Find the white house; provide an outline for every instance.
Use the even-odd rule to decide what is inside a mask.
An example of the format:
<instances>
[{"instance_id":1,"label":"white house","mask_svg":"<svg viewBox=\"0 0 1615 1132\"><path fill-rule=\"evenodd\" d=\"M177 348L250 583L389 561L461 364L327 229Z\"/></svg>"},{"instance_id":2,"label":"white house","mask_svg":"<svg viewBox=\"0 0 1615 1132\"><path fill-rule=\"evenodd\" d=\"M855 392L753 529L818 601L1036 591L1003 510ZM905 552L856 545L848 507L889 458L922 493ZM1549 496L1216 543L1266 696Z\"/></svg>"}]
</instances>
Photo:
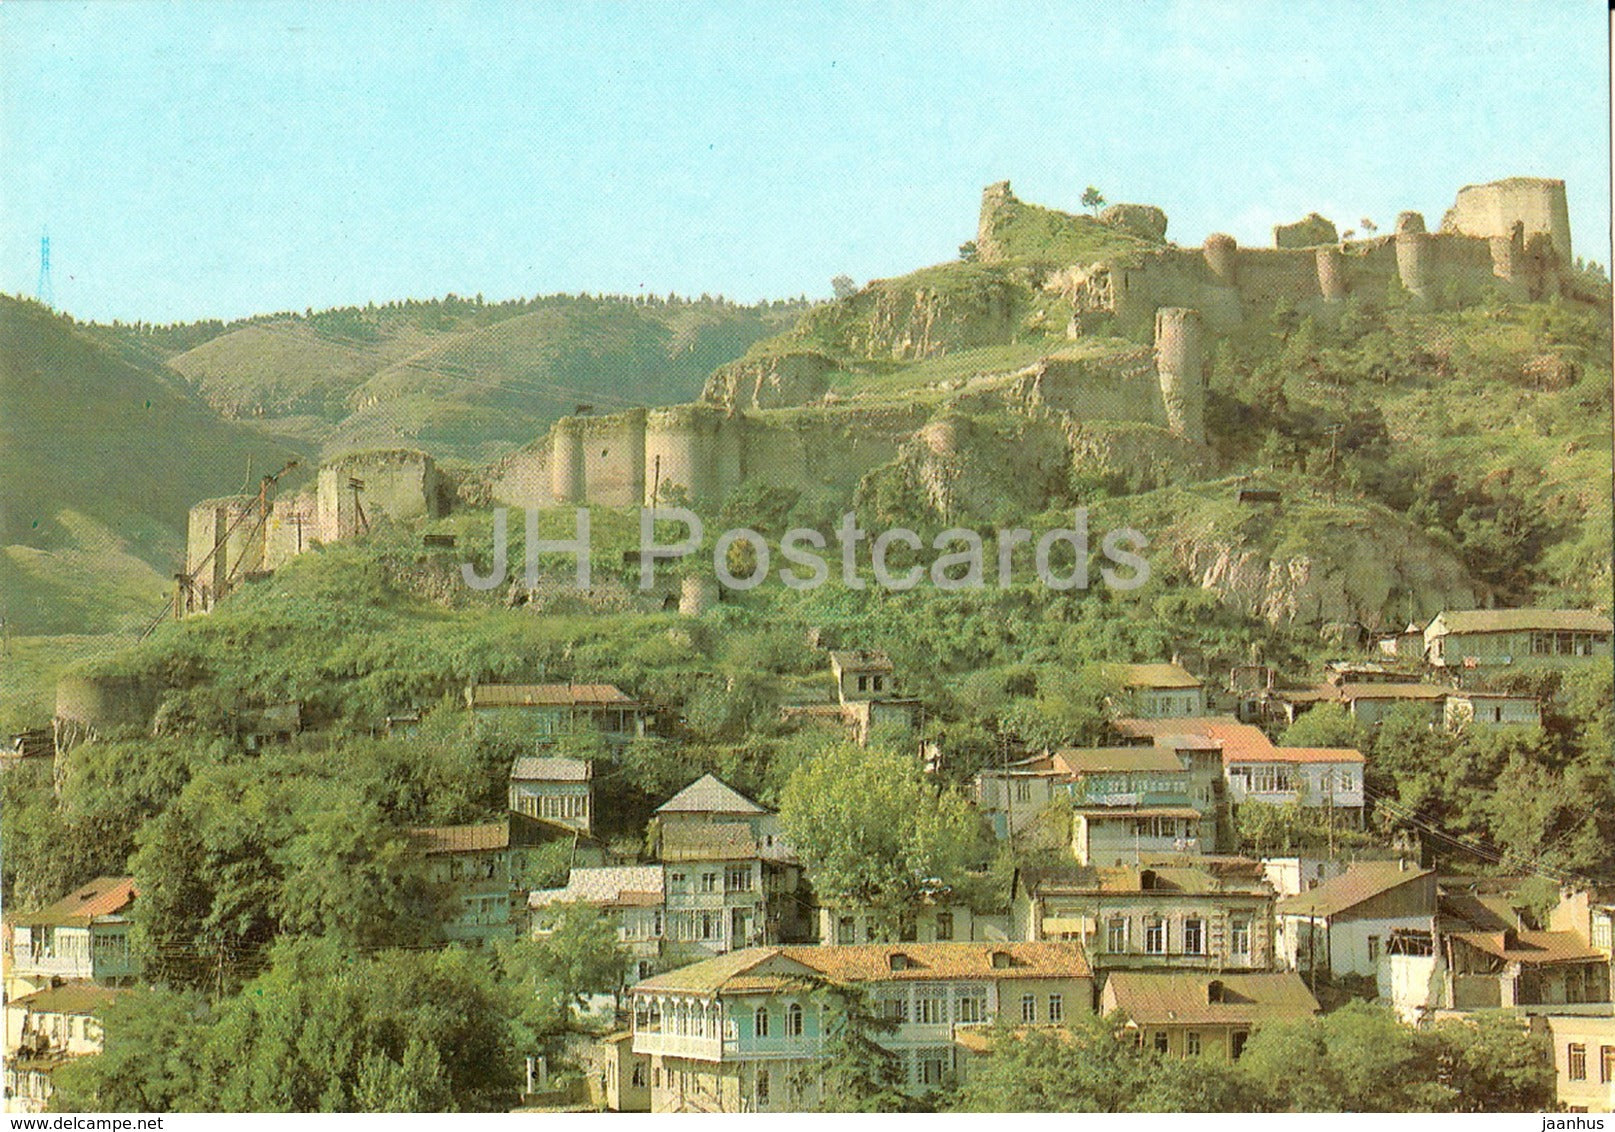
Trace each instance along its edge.
<instances>
[{"instance_id":1,"label":"white house","mask_svg":"<svg viewBox=\"0 0 1615 1132\"><path fill-rule=\"evenodd\" d=\"M1276 928L1275 941L1282 963L1299 971L1326 970L1331 974L1377 977L1381 957L1394 932L1435 934L1438 896L1435 871L1397 861L1355 863L1345 873L1303 893L1280 900L1275 909Z\"/></svg>"}]
</instances>

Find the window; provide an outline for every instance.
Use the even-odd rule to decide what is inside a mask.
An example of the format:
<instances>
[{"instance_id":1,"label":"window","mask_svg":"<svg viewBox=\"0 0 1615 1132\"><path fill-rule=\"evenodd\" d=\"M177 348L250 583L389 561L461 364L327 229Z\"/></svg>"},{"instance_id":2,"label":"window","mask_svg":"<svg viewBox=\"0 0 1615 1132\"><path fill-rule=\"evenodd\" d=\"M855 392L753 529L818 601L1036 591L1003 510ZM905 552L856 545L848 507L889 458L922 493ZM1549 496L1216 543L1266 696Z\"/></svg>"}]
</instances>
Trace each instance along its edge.
<instances>
[{"instance_id":1,"label":"window","mask_svg":"<svg viewBox=\"0 0 1615 1132\"><path fill-rule=\"evenodd\" d=\"M725 876L725 887L727 892L752 892L754 878L751 868L747 866L731 866L726 869Z\"/></svg>"},{"instance_id":2,"label":"window","mask_svg":"<svg viewBox=\"0 0 1615 1132\"><path fill-rule=\"evenodd\" d=\"M942 1058L930 1057L920 1059L920 1084L925 1085L936 1085L941 1084L943 1078L945 1062Z\"/></svg>"},{"instance_id":3,"label":"window","mask_svg":"<svg viewBox=\"0 0 1615 1132\"><path fill-rule=\"evenodd\" d=\"M1125 952L1127 948L1127 920L1123 917L1110 917L1107 926L1106 951L1113 954L1120 954Z\"/></svg>"},{"instance_id":4,"label":"window","mask_svg":"<svg viewBox=\"0 0 1615 1132\"><path fill-rule=\"evenodd\" d=\"M631 1086L637 1088L643 1088L646 1084L645 1064L642 1062L636 1062L632 1065L631 1076Z\"/></svg>"},{"instance_id":5,"label":"window","mask_svg":"<svg viewBox=\"0 0 1615 1132\"><path fill-rule=\"evenodd\" d=\"M1164 1030L1159 1030L1154 1033L1153 1038L1153 1047L1156 1052L1164 1054L1168 1052L1169 1046L1169 1040L1168 1033Z\"/></svg>"},{"instance_id":6,"label":"window","mask_svg":"<svg viewBox=\"0 0 1615 1132\"><path fill-rule=\"evenodd\" d=\"M1247 919L1236 919L1230 923L1230 950L1232 955L1240 958L1249 959L1251 955L1251 921Z\"/></svg>"},{"instance_id":7,"label":"window","mask_svg":"<svg viewBox=\"0 0 1615 1132\"><path fill-rule=\"evenodd\" d=\"M1249 1036L1248 1031L1235 1031L1230 1036L1230 1052L1232 1059L1237 1060L1242 1054Z\"/></svg>"},{"instance_id":8,"label":"window","mask_svg":"<svg viewBox=\"0 0 1615 1132\"><path fill-rule=\"evenodd\" d=\"M1048 1005L1048 1022L1053 1023L1063 1023L1063 997L1060 993L1049 994Z\"/></svg>"},{"instance_id":9,"label":"window","mask_svg":"<svg viewBox=\"0 0 1615 1132\"><path fill-rule=\"evenodd\" d=\"M717 892L718 874L714 872L708 872L701 875L701 892L706 893L713 893Z\"/></svg>"},{"instance_id":10,"label":"window","mask_svg":"<svg viewBox=\"0 0 1615 1132\"><path fill-rule=\"evenodd\" d=\"M700 939L706 941L717 938L718 933L717 926L717 919L711 912L703 912L700 916Z\"/></svg>"},{"instance_id":11,"label":"window","mask_svg":"<svg viewBox=\"0 0 1615 1132\"><path fill-rule=\"evenodd\" d=\"M883 1004L883 1014L886 1019L900 1024L907 1024L909 1017L909 1002L906 996L886 999Z\"/></svg>"},{"instance_id":12,"label":"window","mask_svg":"<svg viewBox=\"0 0 1615 1132\"><path fill-rule=\"evenodd\" d=\"M1196 1056L1200 1055L1202 1050L1201 1043L1201 1034L1197 1031L1187 1031L1185 1034L1185 1054L1191 1056Z\"/></svg>"},{"instance_id":13,"label":"window","mask_svg":"<svg viewBox=\"0 0 1615 1132\"><path fill-rule=\"evenodd\" d=\"M754 1037L765 1038L770 1035L770 1017L767 1008L760 1005L754 1012Z\"/></svg>"},{"instance_id":14,"label":"window","mask_svg":"<svg viewBox=\"0 0 1615 1132\"><path fill-rule=\"evenodd\" d=\"M1021 1001L1021 1022L1026 1023L1035 1023L1037 1019L1036 998L1034 994L1023 994Z\"/></svg>"},{"instance_id":15,"label":"window","mask_svg":"<svg viewBox=\"0 0 1615 1132\"><path fill-rule=\"evenodd\" d=\"M1199 918L1190 918L1185 920L1183 932L1183 952L1190 955L1204 955L1204 944L1205 940L1204 921Z\"/></svg>"},{"instance_id":16,"label":"window","mask_svg":"<svg viewBox=\"0 0 1615 1132\"><path fill-rule=\"evenodd\" d=\"M957 1020L961 1023L978 1023L986 1020L986 999L972 994L959 999L957 1003Z\"/></svg>"},{"instance_id":17,"label":"window","mask_svg":"<svg viewBox=\"0 0 1615 1132\"><path fill-rule=\"evenodd\" d=\"M1584 1044L1574 1044L1567 1045L1567 1075L1570 1080L1581 1081L1586 1079L1586 1048Z\"/></svg>"},{"instance_id":18,"label":"window","mask_svg":"<svg viewBox=\"0 0 1615 1132\"><path fill-rule=\"evenodd\" d=\"M760 1106L765 1106L769 1104L770 1086L770 1079L769 1070L765 1067L758 1067L755 1072L755 1091L756 1103Z\"/></svg>"},{"instance_id":19,"label":"window","mask_svg":"<svg viewBox=\"0 0 1615 1132\"><path fill-rule=\"evenodd\" d=\"M673 872L669 874L668 880L671 891L676 892L687 892L687 877L685 873L681 872Z\"/></svg>"},{"instance_id":20,"label":"window","mask_svg":"<svg viewBox=\"0 0 1615 1132\"><path fill-rule=\"evenodd\" d=\"M1600 1049L1600 1082L1608 1084L1615 1080L1615 1045L1602 1045Z\"/></svg>"},{"instance_id":21,"label":"window","mask_svg":"<svg viewBox=\"0 0 1615 1132\"><path fill-rule=\"evenodd\" d=\"M803 1035L804 1025L803 1007L799 1004L793 1002L788 1008L786 1014L786 1037L799 1037Z\"/></svg>"},{"instance_id":22,"label":"window","mask_svg":"<svg viewBox=\"0 0 1615 1132\"><path fill-rule=\"evenodd\" d=\"M946 998L928 996L920 999L918 1004L919 1010L919 1023L929 1025L945 1024L948 1020L948 1004Z\"/></svg>"},{"instance_id":23,"label":"window","mask_svg":"<svg viewBox=\"0 0 1615 1132\"><path fill-rule=\"evenodd\" d=\"M1165 920L1158 916L1146 917L1144 933L1144 950L1146 954L1164 954L1167 949L1167 926Z\"/></svg>"},{"instance_id":24,"label":"window","mask_svg":"<svg viewBox=\"0 0 1615 1132\"><path fill-rule=\"evenodd\" d=\"M1612 919L1605 914L1594 919L1592 924L1591 941L1593 947L1599 949L1610 950L1612 940Z\"/></svg>"},{"instance_id":25,"label":"window","mask_svg":"<svg viewBox=\"0 0 1615 1132\"><path fill-rule=\"evenodd\" d=\"M838 919L836 936L838 945L854 945L856 941L856 922L852 916L843 916Z\"/></svg>"},{"instance_id":26,"label":"window","mask_svg":"<svg viewBox=\"0 0 1615 1132\"><path fill-rule=\"evenodd\" d=\"M1342 792L1350 792L1356 790L1356 781L1354 773L1349 770L1341 770L1338 774L1338 790Z\"/></svg>"},{"instance_id":27,"label":"window","mask_svg":"<svg viewBox=\"0 0 1615 1132\"><path fill-rule=\"evenodd\" d=\"M864 675L857 676L857 690L861 692L868 690L868 677Z\"/></svg>"},{"instance_id":28,"label":"window","mask_svg":"<svg viewBox=\"0 0 1615 1132\"><path fill-rule=\"evenodd\" d=\"M1030 803L1032 800L1032 784L1029 780L1021 779L1015 781L1015 801L1021 803Z\"/></svg>"},{"instance_id":29,"label":"window","mask_svg":"<svg viewBox=\"0 0 1615 1132\"><path fill-rule=\"evenodd\" d=\"M951 941L954 937L953 913L943 912L937 914L935 936L938 941Z\"/></svg>"},{"instance_id":30,"label":"window","mask_svg":"<svg viewBox=\"0 0 1615 1132\"><path fill-rule=\"evenodd\" d=\"M1377 963L1380 955L1381 947L1381 937L1377 935L1371 935L1367 937L1367 949L1368 959L1370 963Z\"/></svg>"},{"instance_id":31,"label":"window","mask_svg":"<svg viewBox=\"0 0 1615 1132\"><path fill-rule=\"evenodd\" d=\"M877 675L872 678L872 684L873 690L878 692L882 690L884 681L882 676Z\"/></svg>"}]
</instances>

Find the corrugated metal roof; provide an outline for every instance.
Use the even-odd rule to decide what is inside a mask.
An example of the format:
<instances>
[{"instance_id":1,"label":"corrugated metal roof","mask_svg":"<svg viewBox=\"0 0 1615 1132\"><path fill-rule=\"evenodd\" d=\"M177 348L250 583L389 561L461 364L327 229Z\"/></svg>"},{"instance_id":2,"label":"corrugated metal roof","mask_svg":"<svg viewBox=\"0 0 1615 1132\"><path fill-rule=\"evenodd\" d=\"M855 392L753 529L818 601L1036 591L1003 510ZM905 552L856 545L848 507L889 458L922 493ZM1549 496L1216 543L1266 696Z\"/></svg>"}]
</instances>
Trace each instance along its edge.
<instances>
[{"instance_id":1,"label":"corrugated metal roof","mask_svg":"<svg viewBox=\"0 0 1615 1132\"><path fill-rule=\"evenodd\" d=\"M11 1000L9 1006L26 1007L30 1012L66 1014L94 1014L125 991L86 981L70 981L58 986L48 988Z\"/></svg>"},{"instance_id":2,"label":"corrugated metal roof","mask_svg":"<svg viewBox=\"0 0 1615 1132\"><path fill-rule=\"evenodd\" d=\"M1591 610L1554 610L1531 608L1514 609L1443 611L1432 624L1432 628L1438 621L1450 633L1514 632L1532 630L1562 631L1615 632L1615 627L1610 618Z\"/></svg>"},{"instance_id":3,"label":"corrugated metal roof","mask_svg":"<svg viewBox=\"0 0 1615 1132\"><path fill-rule=\"evenodd\" d=\"M1182 771L1182 764L1172 751L1155 746L1136 746L1074 749L1063 749L1055 753L1054 758L1062 761L1070 774L1084 774L1113 772Z\"/></svg>"},{"instance_id":4,"label":"corrugated metal roof","mask_svg":"<svg viewBox=\"0 0 1615 1132\"><path fill-rule=\"evenodd\" d=\"M1312 916L1333 916L1398 887L1433 875L1433 870L1406 866L1400 861L1360 862L1352 864L1344 874L1327 880L1312 890L1280 900L1275 910L1279 914L1290 914ZM1432 906L1430 912L1437 910Z\"/></svg>"},{"instance_id":5,"label":"corrugated metal roof","mask_svg":"<svg viewBox=\"0 0 1615 1132\"><path fill-rule=\"evenodd\" d=\"M657 808L657 813L712 813L758 815L768 813L767 809L741 794L711 774L705 774Z\"/></svg>"},{"instance_id":6,"label":"corrugated metal roof","mask_svg":"<svg viewBox=\"0 0 1615 1132\"><path fill-rule=\"evenodd\" d=\"M617 904L637 906L647 903L646 897L652 897L651 903L660 902L664 891L664 874L661 865L643 866L593 867L571 868L566 887L535 892L529 895L529 906L538 907L553 903L585 903L606 906Z\"/></svg>"},{"instance_id":7,"label":"corrugated metal roof","mask_svg":"<svg viewBox=\"0 0 1615 1132\"><path fill-rule=\"evenodd\" d=\"M631 707L638 703L612 684L480 684L471 687L470 700L472 707L570 706L600 706Z\"/></svg>"},{"instance_id":8,"label":"corrugated metal roof","mask_svg":"<svg viewBox=\"0 0 1615 1132\"><path fill-rule=\"evenodd\" d=\"M584 782L592 778L592 761L571 758L544 756L520 756L514 760L510 777L516 781Z\"/></svg>"},{"instance_id":9,"label":"corrugated metal roof","mask_svg":"<svg viewBox=\"0 0 1615 1132\"><path fill-rule=\"evenodd\" d=\"M510 827L508 822L503 822L437 827L422 827L409 829L406 833L417 851L428 854L501 850L509 847Z\"/></svg>"},{"instance_id":10,"label":"corrugated metal roof","mask_svg":"<svg viewBox=\"0 0 1615 1132\"><path fill-rule=\"evenodd\" d=\"M1287 763L1292 764L1315 763L1365 763L1365 758L1360 751L1352 748L1321 748L1275 747L1265 754L1229 757L1225 751L1224 764L1267 763Z\"/></svg>"},{"instance_id":11,"label":"corrugated metal roof","mask_svg":"<svg viewBox=\"0 0 1615 1132\"><path fill-rule=\"evenodd\" d=\"M667 861L726 860L744 860L761 857L761 850L749 826L742 822L679 822L664 826L660 834L660 856Z\"/></svg>"},{"instance_id":12,"label":"corrugated metal roof","mask_svg":"<svg viewBox=\"0 0 1615 1132\"><path fill-rule=\"evenodd\" d=\"M1115 1000L1116 1006L1138 1025L1193 1024L1250 1024L1305 1019L1319 1012L1319 1004L1295 972L1217 974L1171 971L1117 971L1108 976L1104 997Z\"/></svg>"},{"instance_id":13,"label":"corrugated metal roof","mask_svg":"<svg viewBox=\"0 0 1615 1132\"><path fill-rule=\"evenodd\" d=\"M1108 664L1101 667L1104 673L1128 688L1171 689L1190 689L1202 687L1202 682L1179 664L1171 663L1142 663L1138 664Z\"/></svg>"},{"instance_id":14,"label":"corrugated metal roof","mask_svg":"<svg viewBox=\"0 0 1615 1132\"><path fill-rule=\"evenodd\" d=\"M1571 931L1530 931L1500 932L1462 932L1453 934L1453 938L1461 940L1478 950L1510 962L1534 964L1604 960L1608 958L1604 953L1591 947L1578 933Z\"/></svg>"}]
</instances>

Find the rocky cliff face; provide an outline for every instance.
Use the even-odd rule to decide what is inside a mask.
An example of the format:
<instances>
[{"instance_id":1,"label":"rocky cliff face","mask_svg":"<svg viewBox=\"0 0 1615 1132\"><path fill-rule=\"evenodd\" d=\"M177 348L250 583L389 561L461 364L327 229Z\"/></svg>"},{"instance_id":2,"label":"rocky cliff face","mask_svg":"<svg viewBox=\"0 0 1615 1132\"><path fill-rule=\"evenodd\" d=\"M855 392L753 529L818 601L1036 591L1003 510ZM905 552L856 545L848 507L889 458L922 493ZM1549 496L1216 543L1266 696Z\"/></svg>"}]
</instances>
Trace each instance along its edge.
<instances>
[{"instance_id":1,"label":"rocky cliff face","mask_svg":"<svg viewBox=\"0 0 1615 1132\"><path fill-rule=\"evenodd\" d=\"M1380 507L1342 500L1337 504L1309 494L1289 493L1279 503L1238 504L1237 485L1227 482L1183 492L1161 493L1142 514L1125 515L1132 500L1118 500L1107 518L1139 527L1151 541L1149 556L1154 569L1218 593L1229 605L1274 624L1322 625L1357 621L1372 628L1392 627L1445 608L1474 606L1484 595L1456 557L1396 515Z\"/></svg>"},{"instance_id":2,"label":"rocky cliff face","mask_svg":"<svg viewBox=\"0 0 1615 1132\"><path fill-rule=\"evenodd\" d=\"M837 367L831 359L817 352L801 351L745 358L718 368L708 378L702 393L702 401L734 411L769 409L801 406L817 401L830 390L830 375Z\"/></svg>"}]
</instances>

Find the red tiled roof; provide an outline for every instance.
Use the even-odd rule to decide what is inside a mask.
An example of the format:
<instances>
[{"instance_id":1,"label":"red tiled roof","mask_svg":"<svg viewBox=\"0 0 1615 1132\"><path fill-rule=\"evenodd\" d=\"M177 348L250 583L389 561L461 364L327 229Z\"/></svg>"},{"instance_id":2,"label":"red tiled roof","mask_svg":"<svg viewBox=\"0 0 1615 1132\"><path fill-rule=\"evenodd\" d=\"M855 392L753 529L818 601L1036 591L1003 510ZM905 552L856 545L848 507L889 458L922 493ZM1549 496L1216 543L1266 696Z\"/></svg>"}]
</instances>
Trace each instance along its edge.
<instances>
[{"instance_id":1,"label":"red tiled roof","mask_svg":"<svg viewBox=\"0 0 1615 1132\"><path fill-rule=\"evenodd\" d=\"M1273 744L1261 730L1249 724L1240 723L1231 716L1208 716L1155 719L1122 719L1115 722L1116 730L1124 736L1157 740L1173 736L1195 736L1217 740L1222 743L1225 761L1231 756L1255 755L1273 750Z\"/></svg>"},{"instance_id":2,"label":"red tiled roof","mask_svg":"<svg viewBox=\"0 0 1615 1132\"><path fill-rule=\"evenodd\" d=\"M89 882L38 912L18 917L17 922L24 925L45 924L56 926L86 926L97 917L116 914L128 906L137 896L132 877L103 876Z\"/></svg>"}]
</instances>

